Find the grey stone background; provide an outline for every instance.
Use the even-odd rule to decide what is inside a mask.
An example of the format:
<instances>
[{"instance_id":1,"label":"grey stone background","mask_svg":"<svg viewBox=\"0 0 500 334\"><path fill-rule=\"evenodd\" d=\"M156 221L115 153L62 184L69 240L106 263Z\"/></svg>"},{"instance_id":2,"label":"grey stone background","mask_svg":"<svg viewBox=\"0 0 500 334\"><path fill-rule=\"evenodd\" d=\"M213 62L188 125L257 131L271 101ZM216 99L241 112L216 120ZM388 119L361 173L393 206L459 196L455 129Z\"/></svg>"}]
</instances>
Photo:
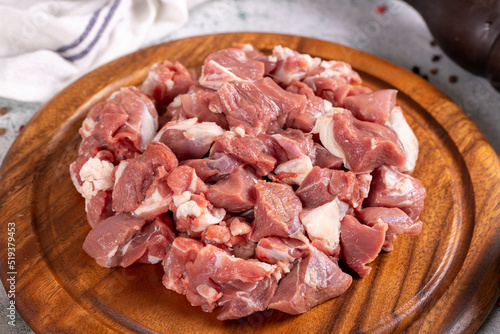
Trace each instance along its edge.
<instances>
[{"instance_id":1,"label":"grey stone background","mask_svg":"<svg viewBox=\"0 0 500 334\"><path fill-rule=\"evenodd\" d=\"M159 43L186 37L211 33L239 31L252 31L286 33L322 39L350 46L387 60L411 71L415 67L419 68L420 75L427 77L430 82L454 101L477 125L484 134L498 155L500 155L500 94L493 89L485 79L469 74L451 61L439 48L431 43L433 39L423 20L417 12L401 1L389 0L370 1L366 0L312 0L308 1L292 0L213 0L198 6L191 11L189 21L185 26L155 42ZM0 98L0 107L6 107L9 111L4 115L0 115L0 127L6 130L0 137L0 163L21 129L41 107L42 103L27 103ZM0 288L0 333L34 333L17 313L15 327L8 325L7 311L8 299L4 290ZM500 333L500 307L496 306L477 333ZM449 81L449 76L456 76L458 80L454 84ZM376 10L382 5L386 6L385 12L380 13ZM438 61L433 60L436 55L441 57Z\"/></svg>"}]
</instances>

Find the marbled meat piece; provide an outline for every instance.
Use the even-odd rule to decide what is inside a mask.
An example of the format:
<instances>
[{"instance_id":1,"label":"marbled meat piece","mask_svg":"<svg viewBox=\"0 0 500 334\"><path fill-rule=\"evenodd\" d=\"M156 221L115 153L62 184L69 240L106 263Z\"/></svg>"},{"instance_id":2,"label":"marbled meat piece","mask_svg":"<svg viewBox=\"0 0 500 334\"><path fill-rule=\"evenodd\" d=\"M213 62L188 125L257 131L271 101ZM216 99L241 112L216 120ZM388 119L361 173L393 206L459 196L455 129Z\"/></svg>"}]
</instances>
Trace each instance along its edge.
<instances>
[{"instance_id":1,"label":"marbled meat piece","mask_svg":"<svg viewBox=\"0 0 500 334\"><path fill-rule=\"evenodd\" d=\"M158 128L158 115L152 102L147 95L135 87L126 87L112 94L107 101L96 104L88 113L79 131L82 138L78 152L78 158L70 166L70 173L74 184L78 191L84 182L80 177L80 168L91 158L97 158L102 161L108 161L114 165L118 164L121 160L133 158L144 151L155 135Z\"/></svg>"},{"instance_id":2,"label":"marbled meat piece","mask_svg":"<svg viewBox=\"0 0 500 334\"><path fill-rule=\"evenodd\" d=\"M172 201L172 195L173 193L168 184L167 179L169 174L166 170L164 166L159 166L156 172L156 176L146 191L144 200L140 204L133 212L135 215L148 219L153 219L164 213L168 212Z\"/></svg>"},{"instance_id":3,"label":"marbled meat piece","mask_svg":"<svg viewBox=\"0 0 500 334\"><path fill-rule=\"evenodd\" d=\"M374 260L380 252L385 242L385 235L388 228L387 223L381 222L377 222L372 226L362 225L353 215L346 215L341 222L341 231L340 235L343 258L349 267L355 271L361 277L368 275L372 268L366 265Z\"/></svg>"},{"instance_id":4,"label":"marbled meat piece","mask_svg":"<svg viewBox=\"0 0 500 334\"><path fill-rule=\"evenodd\" d=\"M220 88L225 83L235 81L254 81L263 78L265 70L265 66L263 62L250 58L243 50L236 48L229 48L225 49L219 50L209 55L205 58L199 82L202 86L216 90Z\"/></svg>"},{"instance_id":5,"label":"marbled meat piece","mask_svg":"<svg viewBox=\"0 0 500 334\"><path fill-rule=\"evenodd\" d=\"M355 208L359 206L363 200L356 175L349 171L328 169L315 166L305 178L296 193L302 202L305 208L314 208L330 202L336 198L345 202Z\"/></svg>"},{"instance_id":6,"label":"marbled meat piece","mask_svg":"<svg viewBox=\"0 0 500 334\"><path fill-rule=\"evenodd\" d=\"M268 58L272 61L276 63L275 68L269 75L278 83L285 87L294 81L299 81L306 77L306 75L321 63L321 59L317 57L314 58L307 54L302 54L289 48L278 45L273 48L272 55Z\"/></svg>"},{"instance_id":7,"label":"marbled meat piece","mask_svg":"<svg viewBox=\"0 0 500 334\"><path fill-rule=\"evenodd\" d=\"M211 312L214 308L218 306L219 299L223 297L226 292L231 293L236 289L240 290L240 294L247 293L251 294L255 293L260 281L266 278L271 278L277 267L258 261L250 261L238 258L231 255L225 251L213 245L207 245L198 252L195 261L186 263L186 268L189 281L186 297L193 306L201 306L202 310L206 312ZM252 303L255 307L244 307L251 313L245 314L240 314L238 317L246 316L257 311L261 311L267 308L267 303L245 300L244 296L239 296L235 293L232 298L242 298L241 302ZM220 304L227 304L230 299L224 298Z\"/></svg>"},{"instance_id":8,"label":"marbled meat piece","mask_svg":"<svg viewBox=\"0 0 500 334\"><path fill-rule=\"evenodd\" d=\"M300 200L295 194L292 187L288 185L272 182L267 182L263 180L259 180L256 184L256 193L257 197L254 211L255 219L252 225L252 233L249 239L257 241L264 237L274 236L298 239L307 243L307 239L304 234L304 229L299 218L299 214L302 209L302 205Z\"/></svg>"},{"instance_id":9,"label":"marbled meat piece","mask_svg":"<svg viewBox=\"0 0 500 334\"><path fill-rule=\"evenodd\" d=\"M405 234L416 235L420 233L422 229L422 222L418 221L414 222L408 215L398 208L368 207L357 212L356 217L360 222L368 226L373 226L380 222L386 223L388 225L388 229L386 232L385 241L382 250L388 252L393 250L393 244L398 235Z\"/></svg>"},{"instance_id":10,"label":"marbled meat piece","mask_svg":"<svg viewBox=\"0 0 500 334\"><path fill-rule=\"evenodd\" d=\"M232 212L234 213L246 211L252 209L255 205L255 200L256 196L255 191L255 184L257 181L257 177L251 168L243 166L230 173L227 177L219 179L215 184L208 187L207 194L207 198L213 205L224 209L228 212Z\"/></svg>"},{"instance_id":11,"label":"marbled meat piece","mask_svg":"<svg viewBox=\"0 0 500 334\"><path fill-rule=\"evenodd\" d=\"M190 119L175 121L171 121L165 124L158 132L153 141L163 143L169 147L179 160L194 159L202 158L209 150L215 138L225 132L222 128L215 123L211 122L203 122L199 123L196 118L188 118Z\"/></svg>"},{"instance_id":12,"label":"marbled meat piece","mask_svg":"<svg viewBox=\"0 0 500 334\"><path fill-rule=\"evenodd\" d=\"M89 225L93 228L97 226L101 221L115 214L115 213L112 209L112 195L111 191L98 191L95 196L93 196L88 200L85 201L85 206L87 221Z\"/></svg>"},{"instance_id":13,"label":"marbled meat piece","mask_svg":"<svg viewBox=\"0 0 500 334\"><path fill-rule=\"evenodd\" d=\"M132 212L136 210L146 198L146 194L149 188L158 174L158 169L161 165L167 173L173 170L178 165L178 160L169 148L162 143L156 142L152 142L148 147L143 154L132 160L122 162L123 168L118 167L115 176L115 182L113 191L112 206L116 212Z\"/></svg>"},{"instance_id":14,"label":"marbled meat piece","mask_svg":"<svg viewBox=\"0 0 500 334\"><path fill-rule=\"evenodd\" d=\"M224 129L228 130L229 128L225 115L222 113L215 113L210 110L209 107L210 102L215 95L216 91L201 86L197 84L190 87L187 93L179 95L167 106L166 115L167 121L174 120L182 120L196 117L200 123L203 122L213 122L215 123Z\"/></svg>"},{"instance_id":15,"label":"marbled meat piece","mask_svg":"<svg viewBox=\"0 0 500 334\"><path fill-rule=\"evenodd\" d=\"M224 153L254 168L257 176L266 176L274 169L277 159L269 154L268 153L268 147L259 138L248 135L242 136L230 131L228 131L217 137L210 151L210 156L215 156L216 153Z\"/></svg>"},{"instance_id":16,"label":"marbled meat piece","mask_svg":"<svg viewBox=\"0 0 500 334\"><path fill-rule=\"evenodd\" d=\"M166 60L161 63L155 64L151 68L147 77L143 83L141 89L154 101L155 105L162 115L167 105L171 103L176 96L186 93L190 87L194 84L194 74L189 72L179 61L173 62Z\"/></svg>"},{"instance_id":17,"label":"marbled meat piece","mask_svg":"<svg viewBox=\"0 0 500 334\"><path fill-rule=\"evenodd\" d=\"M143 230L134 235L134 237L126 244L122 247L121 251L123 255L120 262L120 266L126 267L138 262L143 263L156 264L163 260L170 249L175 237L175 233L173 229L173 222L169 215L160 215L152 222L144 226Z\"/></svg>"},{"instance_id":18,"label":"marbled meat piece","mask_svg":"<svg viewBox=\"0 0 500 334\"><path fill-rule=\"evenodd\" d=\"M131 241L135 234L141 230L147 221L143 218L137 217L128 213L119 213L102 221L93 229L88 234L83 244L83 250L91 257L95 259L100 266L109 268L119 266L123 257L124 247Z\"/></svg>"},{"instance_id":19,"label":"marbled meat piece","mask_svg":"<svg viewBox=\"0 0 500 334\"><path fill-rule=\"evenodd\" d=\"M306 100L305 96L288 92L281 88L271 79L267 77L253 82L247 81L234 81L223 84L210 103L209 108L214 112L224 113L230 127L239 127L243 129L246 134L256 135L267 132L270 128L275 129L282 128L286 121L288 114L297 112L305 107Z\"/></svg>"},{"instance_id":20,"label":"marbled meat piece","mask_svg":"<svg viewBox=\"0 0 500 334\"><path fill-rule=\"evenodd\" d=\"M222 178L227 176L237 170L237 169L244 164L240 161L239 161L224 153L219 152L209 157L201 159L190 159L182 161L180 164L189 166L195 169L197 176L205 182L214 182Z\"/></svg>"},{"instance_id":21,"label":"marbled meat piece","mask_svg":"<svg viewBox=\"0 0 500 334\"><path fill-rule=\"evenodd\" d=\"M399 172L392 168L385 166L381 166L372 173L373 179L369 195L366 201L367 206L376 207L381 207L398 208L405 212L415 223L418 220L420 213L423 208L426 195L426 191L419 180L407 174Z\"/></svg>"},{"instance_id":22,"label":"marbled meat piece","mask_svg":"<svg viewBox=\"0 0 500 334\"><path fill-rule=\"evenodd\" d=\"M201 241L192 238L180 237L176 237L173 242L163 261L164 273L162 280L163 285L167 288L185 296L189 286L189 278L186 269L186 265L193 262L204 245Z\"/></svg>"},{"instance_id":23,"label":"marbled meat piece","mask_svg":"<svg viewBox=\"0 0 500 334\"><path fill-rule=\"evenodd\" d=\"M363 121L356 119L348 109L334 108L332 113L321 116L318 120L313 131L319 134L320 140L324 147L329 150L332 154L343 158L345 167L350 170L356 173L370 172L381 165L391 165L401 168L405 166L406 158L404 151L394 131L385 126L376 123Z\"/></svg>"},{"instance_id":24,"label":"marbled meat piece","mask_svg":"<svg viewBox=\"0 0 500 334\"><path fill-rule=\"evenodd\" d=\"M309 252L309 248L308 243L306 243L297 239L290 238L270 237L265 237L260 239L255 250L255 257L259 260L271 264L275 264L281 272L285 274L289 272L298 258L305 257Z\"/></svg>"},{"instance_id":25,"label":"marbled meat piece","mask_svg":"<svg viewBox=\"0 0 500 334\"><path fill-rule=\"evenodd\" d=\"M345 97L343 101L345 108L350 110L355 117L361 120L374 122L383 125L386 123L393 109L396 105L396 100L397 90L391 89L384 89L373 92L349 96Z\"/></svg>"},{"instance_id":26,"label":"marbled meat piece","mask_svg":"<svg viewBox=\"0 0 500 334\"><path fill-rule=\"evenodd\" d=\"M318 305L345 292L352 283L352 277L342 271L339 267L336 261L331 260L329 257L312 246L311 246L307 257L299 259L293 268L279 283L278 289L269 304L268 308L277 310L291 314L301 314Z\"/></svg>"},{"instance_id":27,"label":"marbled meat piece","mask_svg":"<svg viewBox=\"0 0 500 334\"><path fill-rule=\"evenodd\" d=\"M173 192L170 209L173 213L174 218L176 225L176 230L182 232L186 232L191 236L199 236L208 226L218 224L223 220L226 214L224 209L215 207L206 197L207 186L196 174L194 169L186 165L181 165L172 171L167 178L167 182Z\"/></svg>"}]
</instances>

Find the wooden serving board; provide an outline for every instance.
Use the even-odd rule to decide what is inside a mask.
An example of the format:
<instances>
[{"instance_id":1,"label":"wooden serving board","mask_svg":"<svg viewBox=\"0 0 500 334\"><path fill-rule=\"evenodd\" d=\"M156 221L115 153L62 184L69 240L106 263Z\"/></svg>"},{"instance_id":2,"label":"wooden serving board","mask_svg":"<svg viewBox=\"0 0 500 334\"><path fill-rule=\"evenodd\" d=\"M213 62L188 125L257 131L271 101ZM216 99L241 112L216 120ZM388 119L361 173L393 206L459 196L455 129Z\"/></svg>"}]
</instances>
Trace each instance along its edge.
<instances>
[{"instance_id":1,"label":"wooden serving board","mask_svg":"<svg viewBox=\"0 0 500 334\"><path fill-rule=\"evenodd\" d=\"M0 170L0 206L2 230L0 234L0 277L9 291L9 272L15 271L15 305L23 318L36 333L110 333L114 332L173 333L344 333L352 332L383 333L406 331L410 333L475 332L490 311L500 294L500 163L494 151L472 121L449 99L423 79L381 59L350 48L327 42L303 37L258 33L237 33L204 36L174 41L139 51L112 62L90 73L64 90L39 111L13 144ZM164 59L178 60L188 67L199 69L204 57L213 51L230 46L234 42L246 42L268 53L277 44L322 58L348 61L359 72L365 84L373 89L394 88L399 90L398 101L420 142L420 155L414 175L422 181L428 194L421 218L425 224L419 236L402 236L395 243L394 251L382 254L371 264L372 274L362 279L356 278L346 293L299 316L292 316L276 311L260 312L243 319L223 322L216 320L217 311L205 314L199 307L192 307L184 297L164 288L161 283L163 271L161 265L134 265L128 268L110 269L100 267L80 248L90 228L86 222L83 199L73 187L67 166L76 158L80 140L78 130L89 108L122 86L137 85L143 81L151 65ZM8 228L15 225L15 269L8 267Z\"/></svg>"}]
</instances>

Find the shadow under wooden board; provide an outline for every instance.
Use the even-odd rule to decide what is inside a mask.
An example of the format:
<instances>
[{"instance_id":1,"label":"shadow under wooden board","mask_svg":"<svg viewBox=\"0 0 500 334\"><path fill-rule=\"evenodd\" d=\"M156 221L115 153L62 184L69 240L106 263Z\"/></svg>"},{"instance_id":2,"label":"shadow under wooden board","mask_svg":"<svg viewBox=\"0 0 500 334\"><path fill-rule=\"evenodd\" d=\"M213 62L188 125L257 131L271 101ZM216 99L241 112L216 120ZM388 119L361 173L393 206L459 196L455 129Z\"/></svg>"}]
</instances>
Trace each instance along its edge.
<instances>
[{"instance_id":1,"label":"shadow under wooden board","mask_svg":"<svg viewBox=\"0 0 500 334\"><path fill-rule=\"evenodd\" d=\"M494 151L472 121L449 99L424 80L390 63L354 49L323 41L302 37L261 33L234 33L188 38L151 47L126 56L93 71L64 90L37 113L12 146L0 170L0 206L2 229L0 236L0 273L4 286L9 290L9 272L15 271L15 306L34 332L65 333L159 332L164 333L346 333L351 332L382 333L406 331L410 333L475 332L490 311L499 295L500 267L500 164ZM179 60L187 67L199 69L205 56L214 51L230 46L234 42L250 43L267 53L278 44L318 57L347 61L360 73L365 85L373 89L398 88L398 104L403 107L407 120L419 139L420 153L414 176L421 180L428 193L421 219L424 223L422 232L417 236L401 236L395 243L395 251L381 254L371 265L372 273L363 279L356 278L346 293L322 304L299 316L292 316L276 311L260 312L240 320L221 322L216 319L217 312L204 314L199 307L191 307L185 297L164 288L161 283L163 271L161 265L136 265L126 268L113 269L101 268L82 249L82 244L90 228L86 222L83 199L75 190L70 179L68 166L76 157L80 140L78 130L89 108L122 86L137 85L143 81L151 65L164 59ZM15 268L8 268L8 227L15 226Z\"/></svg>"}]
</instances>

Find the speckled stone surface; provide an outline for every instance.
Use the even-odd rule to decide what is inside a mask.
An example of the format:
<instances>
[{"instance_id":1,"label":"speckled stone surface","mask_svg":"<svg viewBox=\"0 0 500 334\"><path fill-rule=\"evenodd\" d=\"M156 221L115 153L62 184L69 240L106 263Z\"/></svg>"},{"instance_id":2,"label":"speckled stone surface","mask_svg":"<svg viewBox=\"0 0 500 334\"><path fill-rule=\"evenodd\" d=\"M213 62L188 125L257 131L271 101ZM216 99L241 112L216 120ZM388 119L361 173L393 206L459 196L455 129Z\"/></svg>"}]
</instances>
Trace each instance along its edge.
<instances>
[{"instance_id":1,"label":"speckled stone surface","mask_svg":"<svg viewBox=\"0 0 500 334\"><path fill-rule=\"evenodd\" d=\"M431 83L451 98L477 124L495 150L500 156L500 95L488 83L485 79L469 74L451 61L439 48L431 43L432 38L423 20L411 7L400 1L384 0L371 1L355 0L312 0L308 1L294 0L214 0L205 3L193 9L190 14L190 20L183 28L162 38L157 43L191 36L221 32L244 31L277 32L317 38L339 43L359 49L394 63L408 70L418 70L421 76L426 76ZM0 136L0 163L4 158L6 153L20 130L30 119L42 105L41 103L25 103L0 98L0 108L7 107L7 113L0 116L0 129L6 129ZM0 288L0 333L33 333L16 312L15 328L8 324L8 299L4 290ZM477 333L500 333L500 307L496 306ZM376 9L385 4L386 10L382 13ZM457 77L457 82L449 82L450 75Z\"/></svg>"}]
</instances>

